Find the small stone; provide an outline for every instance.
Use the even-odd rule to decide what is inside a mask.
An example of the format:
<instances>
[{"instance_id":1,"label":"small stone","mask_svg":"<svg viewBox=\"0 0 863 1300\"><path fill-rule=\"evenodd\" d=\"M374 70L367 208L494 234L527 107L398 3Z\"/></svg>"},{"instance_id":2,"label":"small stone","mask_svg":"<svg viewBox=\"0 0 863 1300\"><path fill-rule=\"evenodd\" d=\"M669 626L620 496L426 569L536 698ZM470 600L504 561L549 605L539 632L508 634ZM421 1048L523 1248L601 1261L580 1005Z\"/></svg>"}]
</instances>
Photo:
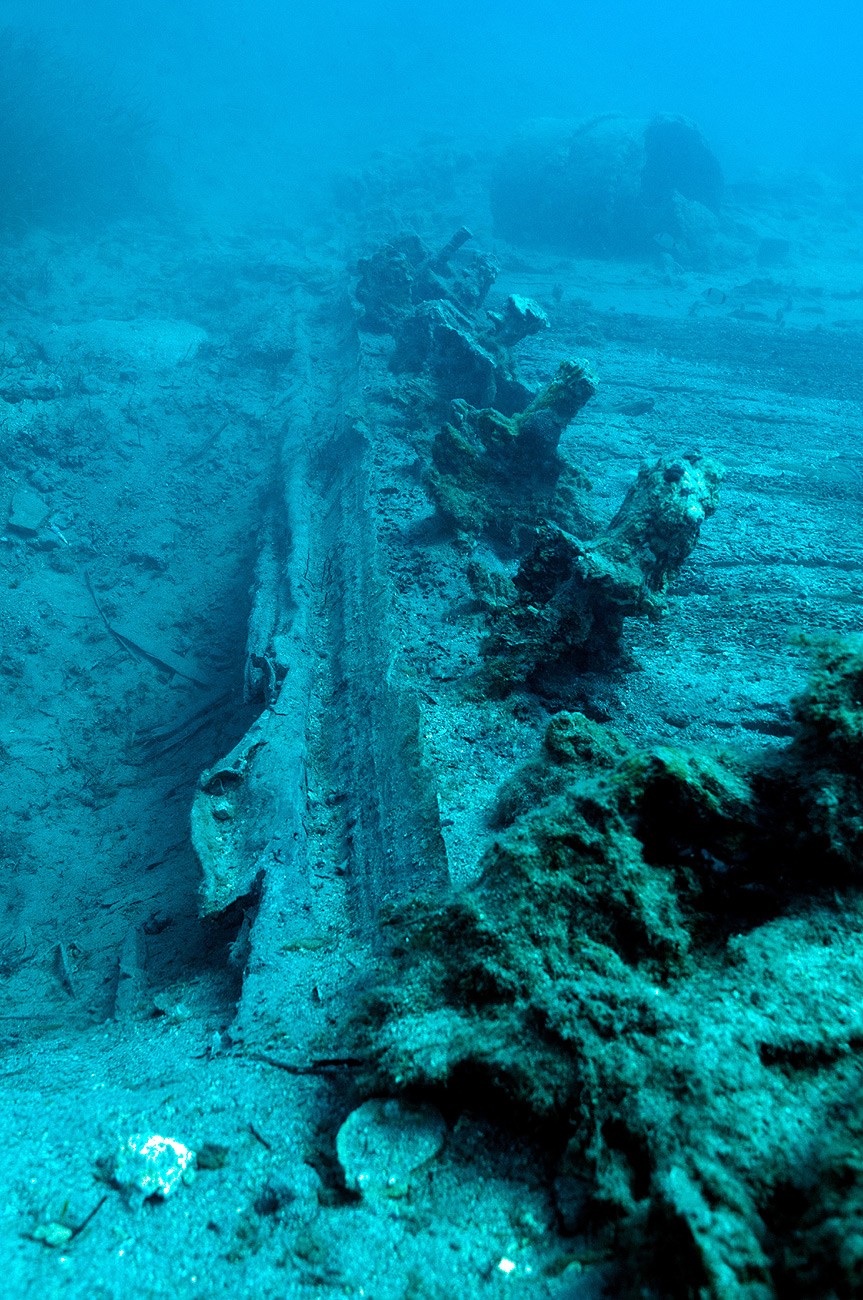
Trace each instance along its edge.
<instances>
[{"instance_id":1,"label":"small stone","mask_svg":"<svg viewBox=\"0 0 863 1300\"><path fill-rule=\"evenodd\" d=\"M214 1171L223 1168L227 1161L229 1154L229 1147L220 1143L210 1142L204 1142L197 1151L197 1166L198 1170Z\"/></svg>"},{"instance_id":2,"label":"small stone","mask_svg":"<svg viewBox=\"0 0 863 1300\"><path fill-rule=\"evenodd\" d=\"M364 1103L349 1115L339 1130L336 1141L337 1156L344 1172L346 1186L367 1198L396 1198L406 1195L411 1174L438 1154L444 1143L447 1122L434 1106L407 1103L397 1099L374 1099Z\"/></svg>"},{"instance_id":3,"label":"small stone","mask_svg":"<svg viewBox=\"0 0 863 1300\"><path fill-rule=\"evenodd\" d=\"M655 399L652 397L644 397L646 398L635 399L621 404L615 409L620 413L628 416L633 417L653 412L655 408Z\"/></svg>"},{"instance_id":4,"label":"small stone","mask_svg":"<svg viewBox=\"0 0 863 1300\"><path fill-rule=\"evenodd\" d=\"M234 808L230 801L224 798L213 800L212 809L212 815L216 821L228 821L233 819L234 815Z\"/></svg>"},{"instance_id":5,"label":"small stone","mask_svg":"<svg viewBox=\"0 0 863 1300\"><path fill-rule=\"evenodd\" d=\"M142 1201L154 1197L166 1198L174 1193L181 1184L191 1182L194 1178L195 1152L176 1140L156 1134L150 1135L136 1134L128 1138L116 1155L112 1175L117 1186L133 1200Z\"/></svg>"},{"instance_id":6,"label":"small stone","mask_svg":"<svg viewBox=\"0 0 863 1300\"><path fill-rule=\"evenodd\" d=\"M67 552L54 550L50 552L48 560L49 567L54 571L63 574L73 574L76 570L76 566L74 560L69 556Z\"/></svg>"},{"instance_id":7,"label":"small stone","mask_svg":"<svg viewBox=\"0 0 863 1300\"><path fill-rule=\"evenodd\" d=\"M142 925L142 929L145 935L156 936L160 934L172 924L172 917L159 908L151 913Z\"/></svg>"},{"instance_id":8,"label":"small stone","mask_svg":"<svg viewBox=\"0 0 863 1300\"><path fill-rule=\"evenodd\" d=\"M9 527L21 533L32 535L37 533L47 518L49 511L47 504L36 493L23 488L15 492L12 498L8 519Z\"/></svg>"},{"instance_id":9,"label":"small stone","mask_svg":"<svg viewBox=\"0 0 863 1300\"><path fill-rule=\"evenodd\" d=\"M61 1248L69 1243L74 1235L74 1230L66 1225L53 1221L36 1226L30 1235L32 1239L52 1248Z\"/></svg>"},{"instance_id":10,"label":"small stone","mask_svg":"<svg viewBox=\"0 0 863 1300\"><path fill-rule=\"evenodd\" d=\"M673 710L663 710L660 715L667 725L671 726L680 730L684 730L689 727L691 720L689 716L681 711Z\"/></svg>"}]
</instances>

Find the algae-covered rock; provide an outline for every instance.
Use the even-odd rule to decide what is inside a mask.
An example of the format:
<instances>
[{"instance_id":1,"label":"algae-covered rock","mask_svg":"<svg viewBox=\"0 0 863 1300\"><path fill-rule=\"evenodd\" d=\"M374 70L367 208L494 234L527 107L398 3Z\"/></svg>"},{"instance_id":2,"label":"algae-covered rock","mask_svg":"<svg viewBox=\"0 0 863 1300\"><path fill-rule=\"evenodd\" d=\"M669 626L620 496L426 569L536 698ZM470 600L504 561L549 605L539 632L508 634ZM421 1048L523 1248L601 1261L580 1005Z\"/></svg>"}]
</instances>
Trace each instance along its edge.
<instances>
[{"instance_id":1,"label":"algae-covered rock","mask_svg":"<svg viewBox=\"0 0 863 1300\"><path fill-rule=\"evenodd\" d=\"M808 689L794 703L793 714L799 730L788 757L793 774L784 809L790 827L796 832L804 870L813 853L823 855L845 872L858 878L863 872L863 731L863 640L826 642L816 647L815 670Z\"/></svg>"},{"instance_id":2,"label":"algae-covered rock","mask_svg":"<svg viewBox=\"0 0 863 1300\"><path fill-rule=\"evenodd\" d=\"M67 1225L56 1221L50 1221L36 1225L29 1235L32 1240L39 1242L50 1248L61 1249L69 1244L75 1234L74 1229Z\"/></svg>"},{"instance_id":3,"label":"algae-covered rock","mask_svg":"<svg viewBox=\"0 0 863 1300\"><path fill-rule=\"evenodd\" d=\"M799 1170L792 1186L785 1190L785 1200L793 1209L783 1227L778 1274L783 1295L799 1297L803 1300L820 1300L824 1297L856 1297L863 1293L863 1093L858 1080L843 1100L840 1123L833 1122L831 1139L821 1144L806 1166Z\"/></svg>"},{"instance_id":4,"label":"algae-covered rock","mask_svg":"<svg viewBox=\"0 0 863 1300\"><path fill-rule=\"evenodd\" d=\"M407 235L391 241L358 262L360 276L356 289L357 300L363 309L362 321L365 328L371 332L388 332L397 326L412 307L417 268L421 266L426 255L424 247L417 236Z\"/></svg>"},{"instance_id":5,"label":"algae-covered rock","mask_svg":"<svg viewBox=\"0 0 863 1300\"><path fill-rule=\"evenodd\" d=\"M718 1300L769 1300L774 1296L770 1261L765 1245L765 1224L744 1184L718 1160L696 1150L694 1156L688 1153L657 1173L645 1223L631 1222L625 1238L643 1258L648 1250L652 1257L651 1278L657 1287L652 1294L674 1297L697 1296Z\"/></svg>"},{"instance_id":6,"label":"algae-covered rock","mask_svg":"<svg viewBox=\"0 0 863 1300\"><path fill-rule=\"evenodd\" d=\"M580 1065L573 1060L569 1041L583 1033L577 1021L586 1002L595 1025L611 1026L645 1018L637 988L685 966L690 938L676 895L673 870L646 861L610 764L614 740L605 751L596 744L597 762L584 761L578 780L527 814L491 846L480 882L443 903L415 903L402 916L411 947L395 984L383 993L375 1049L389 1078L412 1083L424 1078L423 1060L446 1061L446 1074L480 1077L488 1073L511 1097L538 1110L556 1112L578 1093ZM641 1009L634 1011L621 992L621 980Z\"/></svg>"},{"instance_id":7,"label":"algae-covered rock","mask_svg":"<svg viewBox=\"0 0 863 1300\"><path fill-rule=\"evenodd\" d=\"M561 712L552 717L546 730L541 754L528 763L501 787L493 814L493 825L501 827L511 824L517 817L565 790L575 780L600 772L610 772L630 750L628 744L611 729L575 712Z\"/></svg>"},{"instance_id":8,"label":"algae-covered rock","mask_svg":"<svg viewBox=\"0 0 863 1300\"><path fill-rule=\"evenodd\" d=\"M649 750L632 753L621 761L614 776L622 806L630 812L634 829L647 861L674 865L680 894L685 894L690 904L713 915L713 909L750 883L753 860L760 860L765 823L771 819L754 794L753 773L734 755L683 751L661 744Z\"/></svg>"}]
</instances>

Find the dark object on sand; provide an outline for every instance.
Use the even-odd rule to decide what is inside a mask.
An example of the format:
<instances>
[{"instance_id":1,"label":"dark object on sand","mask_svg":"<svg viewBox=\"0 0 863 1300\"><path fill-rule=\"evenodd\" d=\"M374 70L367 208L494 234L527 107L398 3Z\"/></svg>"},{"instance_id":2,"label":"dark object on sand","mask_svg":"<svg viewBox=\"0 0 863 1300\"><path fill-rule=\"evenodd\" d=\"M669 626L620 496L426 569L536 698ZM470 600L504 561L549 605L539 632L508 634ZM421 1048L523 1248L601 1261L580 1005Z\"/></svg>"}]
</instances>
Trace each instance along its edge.
<instances>
[{"instance_id":1,"label":"dark object on sand","mask_svg":"<svg viewBox=\"0 0 863 1300\"><path fill-rule=\"evenodd\" d=\"M528 125L500 159L491 187L491 204L498 233L513 241L552 246L597 257L653 252L657 235L685 247L693 230L709 225L722 200L723 180L720 165L697 126L683 117L662 115L645 122L610 113L575 125L566 121L544 120Z\"/></svg>"}]
</instances>

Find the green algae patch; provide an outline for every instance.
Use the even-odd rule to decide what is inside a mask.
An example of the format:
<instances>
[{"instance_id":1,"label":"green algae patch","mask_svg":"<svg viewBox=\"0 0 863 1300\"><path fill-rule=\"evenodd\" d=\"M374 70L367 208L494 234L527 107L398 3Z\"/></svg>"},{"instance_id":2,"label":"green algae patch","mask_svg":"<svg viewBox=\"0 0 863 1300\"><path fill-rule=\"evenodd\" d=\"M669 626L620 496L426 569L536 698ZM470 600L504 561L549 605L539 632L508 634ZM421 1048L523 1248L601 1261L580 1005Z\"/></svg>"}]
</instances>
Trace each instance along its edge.
<instances>
[{"instance_id":1,"label":"green algae patch","mask_svg":"<svg viewBox=\"0 0 863 1300\"><path fill-rule=\"evenodd\" d=\"M795 701L794 716L799 730L791 755L793 767L792 797L788 799L785 811L799 839L804 859L813 854L822 855L844 874L858 877L863 865L863 687L863 642L836 641L825 641L815 647L816 667L808 690ZM800 790L800 803L794 807L793 788Z\"/></svg>"},{"instance_id":2,"label":"green algae patch","mask_svg":"<svg viewBox=\"0 0 863 1300\"><path fill-rule=\"evenodd\" d=\"M444 899L417 900L392 915L393 964L357 1014L352 1037L367 1062L368 1091L430 1095L451 1105L505 1113L512 1123L541 1128L558 1151L562 1176L592 1176L592 1193L585 1221L632 1269L621 1295L757 1300L793 1294L784 1276L814 1278L807 1294L855 1295L862 1254L839 1241L857 1241L861 1176L853 1158L859 1104L849 1105L863 1039L863 904L859 891L860 808L863 790L863 652L859 644L821 647L809 690L795 703L796 733L784 750L749 759L657 746L642 750L574 713L552 719L541 753L504 789L498 807L498 824L511 823L491 845L478 883Z\"/></svg>"},{"instance_id":3,"label":"green algae patch","mask_svg":"<svg viewBox=\"0 0 863 1300\"><path fill-rule=\"evenodd\" d=\"M547 727L541 752L503 785L497 799L492 821L497 826L509 825L518 816L536 807L552 796L560 794L577 779L613 769L629 751L628 743L612 729L596 722L579 713L565 711L553 716Z\"/></svg>"}]
</instances>

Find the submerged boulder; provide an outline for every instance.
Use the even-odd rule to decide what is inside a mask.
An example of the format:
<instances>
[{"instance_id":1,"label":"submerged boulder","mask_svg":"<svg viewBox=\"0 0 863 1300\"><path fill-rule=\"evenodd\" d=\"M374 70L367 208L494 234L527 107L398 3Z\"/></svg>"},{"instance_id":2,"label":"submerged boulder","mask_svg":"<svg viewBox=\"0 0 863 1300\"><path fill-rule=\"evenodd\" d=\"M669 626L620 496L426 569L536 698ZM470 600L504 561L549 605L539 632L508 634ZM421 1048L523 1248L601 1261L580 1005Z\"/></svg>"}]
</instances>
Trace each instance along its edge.
<instances>
[{"instance_id":1,"label":"submerged boulder","mask_svg":"<svg viewBox=\"0 0 863 1300\"><path fill-rule=\"evenodd\" d=\"M499 234L514 241L553 246L592 256L630 255L652 251L657 236L685 250L694 229L699 233L695 255L702 255L703 229L722 202L723 180L720 165L698 127L686 118L662 114L646 121L608 113L577 124L547 119L529 124L500 158L491 186L492 211Z\"/></svg>"}]
</instances>

